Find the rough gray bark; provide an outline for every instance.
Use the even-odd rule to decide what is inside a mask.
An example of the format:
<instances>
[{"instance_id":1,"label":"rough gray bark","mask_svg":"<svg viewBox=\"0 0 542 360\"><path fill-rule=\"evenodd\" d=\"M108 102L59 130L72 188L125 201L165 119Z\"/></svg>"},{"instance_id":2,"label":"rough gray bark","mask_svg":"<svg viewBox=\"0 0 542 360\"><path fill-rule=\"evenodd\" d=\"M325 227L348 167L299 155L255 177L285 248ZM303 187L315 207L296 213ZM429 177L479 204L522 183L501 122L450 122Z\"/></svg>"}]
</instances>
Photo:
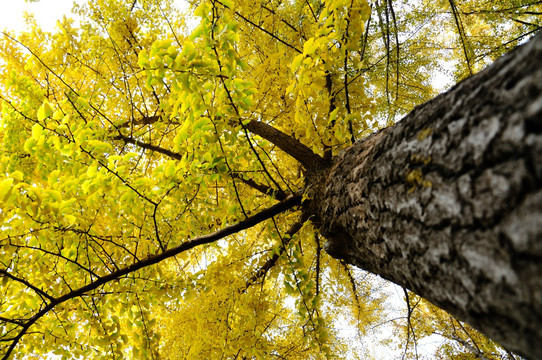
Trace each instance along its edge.
<instances>
[{"instance_id":1,"label":"rough gray bark","mask_svg":"<svg viewBox=\"0 0 542 360\"><path fill-rule=\"evenodd\" d=\"M448 92L417 108L400 122L351 147L335 159L331 168L308 178L311 201L309 211L327 238L326 250L332 255L408 288L478 329L507 348L531 359L542 359L542 34L510 53L482 72L460 83Z\"/></svg>"}]
</instances>

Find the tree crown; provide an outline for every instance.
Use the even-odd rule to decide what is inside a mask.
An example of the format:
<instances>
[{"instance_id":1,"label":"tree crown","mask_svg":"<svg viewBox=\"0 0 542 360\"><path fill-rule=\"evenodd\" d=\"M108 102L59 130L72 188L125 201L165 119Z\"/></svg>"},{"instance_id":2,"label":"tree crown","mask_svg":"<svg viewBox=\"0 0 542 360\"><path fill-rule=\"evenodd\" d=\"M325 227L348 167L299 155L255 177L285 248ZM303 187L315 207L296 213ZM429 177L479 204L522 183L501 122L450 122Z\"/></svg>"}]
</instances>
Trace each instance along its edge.
<instances>
[{"instance_id":1,"label":"tree crown","mask_svg":"<svg viewBox=\"0 0 542 360\"><path fill-rule=\"evenodd\" d=\"M379 281L326 255L317 229L302 211L306 176L327 167L341 150L394 121L417 105L437 95L431 78L444 59L452 63L454 81L479 70L540 27L540 2L502 1L498 5L477 1L369 2L365 0L283 1L204 0L190 2L188 13L179 12L171 1L136 0L132 2L93 0L73 9L81 23L64 18L52 34L33 26L23 34L3 33L1 41L0 217L2 224L0 239L0 355L7 360L13 353L39 356L51 352L69 358L331 358L346 351L348 345L335 326L341 318L362 334L386 315ZM449 331L442 314L430 307L421 313ZM487 338L476 343L496 352ZM416 328L422 333L430 333L421 319ZM470 330L448 336L470 337Z\"/></svg>"}]
</instances>

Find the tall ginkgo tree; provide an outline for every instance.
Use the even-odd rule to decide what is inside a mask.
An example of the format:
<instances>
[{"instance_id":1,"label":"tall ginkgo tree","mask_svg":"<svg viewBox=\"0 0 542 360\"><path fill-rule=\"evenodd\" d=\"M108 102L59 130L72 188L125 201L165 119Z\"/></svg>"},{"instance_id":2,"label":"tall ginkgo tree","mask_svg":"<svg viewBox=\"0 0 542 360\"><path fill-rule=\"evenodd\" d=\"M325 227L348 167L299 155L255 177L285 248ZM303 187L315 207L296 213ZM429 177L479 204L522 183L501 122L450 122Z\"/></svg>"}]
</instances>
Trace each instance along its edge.
<instances>
[{"instance_id":1,"label":"tall ginkgo tree","mask_svg":"<svg viewBox=\"0 0 542 360\"><path fill-rule=\"evenodd\" d=\"M450 358L518 358L459 320L468 322L514 351L533 358L540 355L540 279L540 195L540 94L540 66L524 60L541 54L539 39L494 67L500 76L479 74L395 125L403 115L437 95L432 80L438 71L448 71L455 82L473 75L535 33L541 26L542 3L524 0L483 1L251 0L191 0L185 13L168 0L91 0L73 8L78 21L65 17L52 33L45 32L29 19L27 33L3 33L0 42L0 220L0 356L4 359L29 359L57 355L67 359L315 359L371 356L371 347L356 348L337 329L346 322L361 336L387 319L381 281L351 265L361 267L404 286L407 316L397 321L396 332L404 358L417 358L416 340L437 333L445 340L434 354ZM513 317L491 328L484 310L506 311L486 300L513 293L535 322L525 324ZM475 233L480 245L495 238L493 231L503 238L483 252L450 244L460 231L466 244ZM481 121L490 88L514 94ZM494 120L514 104L525 111L500 126ZM406 287L458 316L458 320L408 291ZM521 272L508 271L509 263L518 261ZM484 85L488 78L504 79L494 85ZM446 143L447 153L442 153L434 143ZM479 98L480 107L462 105ZM510 204L510 216L500 204ZM519 163L501 165L517 158Z\"/></svg>"}]
</instances>

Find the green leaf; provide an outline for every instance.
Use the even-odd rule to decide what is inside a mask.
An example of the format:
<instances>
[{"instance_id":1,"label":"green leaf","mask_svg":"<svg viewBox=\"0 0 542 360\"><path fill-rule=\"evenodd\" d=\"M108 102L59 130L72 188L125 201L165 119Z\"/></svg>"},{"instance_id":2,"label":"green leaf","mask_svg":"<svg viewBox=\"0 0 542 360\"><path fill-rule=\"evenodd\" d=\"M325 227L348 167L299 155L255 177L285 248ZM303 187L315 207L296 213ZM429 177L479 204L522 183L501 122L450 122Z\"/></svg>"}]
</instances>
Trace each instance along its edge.
<instances>
[{"instance_id":1,"label":"green leaf","mask_svg":"<svg viewBox=\"0 0 542 360\"><path fill-rule=\"evenodd\" d=\"M194 131L200 129L205 130L207 129L201 129L205 126L206 128L206 125L210 124L210 120L207 118L203 117L194 123L193 128Z\"/></svg>"},{"instance_id":2,"label":"green leaf","mask_svg":"<svg viewBox=\"0 0 542 360\"><path fill-rule=\"evenodd\" d=\"M288 282L284 282L286 293L286 294L291 295L294 293L294 289Z\"/></svg>"}]
</instances>

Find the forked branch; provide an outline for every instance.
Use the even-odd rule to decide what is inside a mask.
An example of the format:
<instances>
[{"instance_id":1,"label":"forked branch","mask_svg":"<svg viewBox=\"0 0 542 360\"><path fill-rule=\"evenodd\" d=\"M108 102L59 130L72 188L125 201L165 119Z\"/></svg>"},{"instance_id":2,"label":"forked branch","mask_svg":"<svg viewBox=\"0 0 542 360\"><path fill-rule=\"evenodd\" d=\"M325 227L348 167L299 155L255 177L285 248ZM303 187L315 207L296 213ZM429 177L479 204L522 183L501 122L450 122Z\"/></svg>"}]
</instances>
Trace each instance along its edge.
<instances>
[{"instance_id":1,"label":"forked branch","mask_svg":"<svg viewBox=\"0 0 542 360\"><path fill-rule=\"evenodd\" d=\"M3 355L2 360L8 360L11 354L20 340L27 332L31 326L57 306L73 298L79 297L108 283L136 271L155 264L198 246L211 243L243 230L250 228L262 222L301 204L301 193L297 193L289 197L285 200L259 212L235 224L226 227L210 234L200 236L184 242L178 246L148 257L142 260L120 269L98 279L84 286L69 292L64 295L50 301L48 305L44 307L33 316L23 323L17 323L20 327L19 333L10 339L11 343L6 351Z\"/></svg>"},{"instance_id":2,"label":"forked branch","mask_svg":"<svg viewBox=\"0 0 542 360\"><path fill-rule=\"evenodd\" d=\"M330 164L320 156L316 154L309 148L294 138L271 126L263 122L252 120L246 126L247 130L269 141L295 159L304 167L308 170L318 170L326 167Z\"/></svg>"}]
</instances>

